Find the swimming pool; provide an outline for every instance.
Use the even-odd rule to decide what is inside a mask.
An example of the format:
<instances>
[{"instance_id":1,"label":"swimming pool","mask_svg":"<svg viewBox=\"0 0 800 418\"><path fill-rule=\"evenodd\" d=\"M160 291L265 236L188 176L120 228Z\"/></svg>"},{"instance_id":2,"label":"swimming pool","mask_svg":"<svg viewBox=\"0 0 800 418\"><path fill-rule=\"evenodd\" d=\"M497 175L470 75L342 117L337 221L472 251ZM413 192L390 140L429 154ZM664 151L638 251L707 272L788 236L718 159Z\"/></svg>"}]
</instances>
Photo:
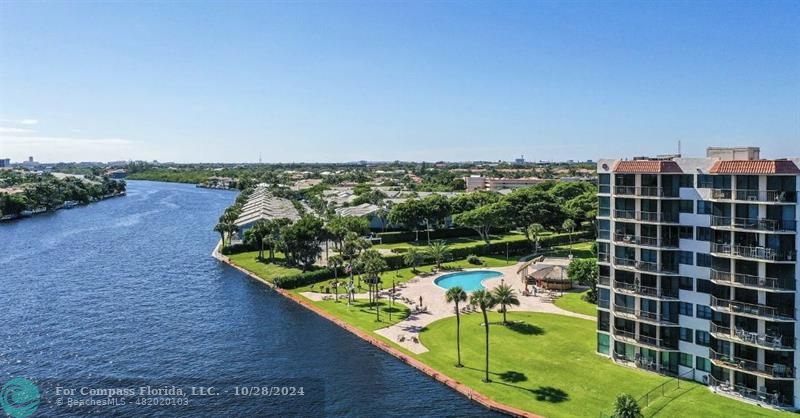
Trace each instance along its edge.
<instances>
[{"instance_id":1,"label":"swimming pool","mask_svg":"<svg viewBox=\"0 0 800 418\"><path fill-rule=\"evenodd\" d=\"M445 289L449 289L456 286L460 286L467 292L483 289L482 281L493 278L502 276L502 273L493 271L477 270L479 271L469 271L446 274L434 280L434 284Z\"/></svg>"}]
</instances>

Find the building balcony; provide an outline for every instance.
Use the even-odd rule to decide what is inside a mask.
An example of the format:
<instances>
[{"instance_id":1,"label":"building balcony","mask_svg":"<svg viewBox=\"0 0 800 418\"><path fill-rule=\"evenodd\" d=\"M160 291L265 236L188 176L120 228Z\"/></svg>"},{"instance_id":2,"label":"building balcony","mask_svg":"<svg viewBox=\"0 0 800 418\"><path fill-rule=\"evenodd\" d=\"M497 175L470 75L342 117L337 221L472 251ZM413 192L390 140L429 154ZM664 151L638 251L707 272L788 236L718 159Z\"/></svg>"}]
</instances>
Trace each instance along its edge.
<instances>
[{"instance_id":1,"label":"building balcony","mask_svg":"<svg viewBox=\"0 0 800 418\"><path fill-rule=\"evenodd\" d=\"M608 253L602 252L598 252L598 262L603 263L609 263L610 261L610 257Z\"/></svg>"},{"instance_id":2,"label":"building balcony","mask_svg":"<svg viewBox=\"0 0 800 418\"><path fill-rule=\"evenodd\" d=\"M668 351L678 351L677 343L676 345L663 339L644 335L637 335L633 332L624 330L614 327L614 338L619 341L657 350Z\"/></svg>"},{"instance_id":3,"label":"building balcony","mask_svg":"<svg viewBox=\"0 0 800 418\"><path fill-rule=\"evenodd\" d=\"M600 285L609 286L610 284L610 278L609 276L600 274L599 276L598 274L598 284Z\"/></svg>"},{"instance_id":4,"label":"building balcony","mask_svg":"<svg viewBox=\"0 0 800 418\"><path fill-rule=\"evenodd\" d=\"M670 198L677 198L679 197L677 192L673 190L655 186L636 186L618 185L614 187L614 194L621 196L636 196L647 197Z\"/></svg>"},{"instance_id":5,"label":"building balcony","mask_svg":"<svg viewBox=\"0 0 800 418\"><path fill-rule=\"evenodd\" d=\"M615 233L613 237L615 242L622 244L661 248L678 248L679 244L678 239L660 239L655 237L639 236L621 233Z\"/></svg>"},{"instance_id":6,"label":"building balcony","mask_svg":"<svg viewBox=\"0 0 800 418\"><path fill-rule=\"evenodd\" d=\"M778 204L785 203L793 203L797 201L796 196L796 192L792 191L766 190L752 190L746 189L738 190L713 188L711 191L711 198L714 200L724 200L750 202L774 203Z\"/></svg>"},{"instance_id":7,"label":"building balcony","mask_svg":"<svg viewBox=\"0 0 800 418\"><path fill-rule=\"evenodd\" d=\"M614 314L618 317L627 319L644 321L658 325L677 326L677 318L674 319L654 312L645 311L638 309L621 305L614 304L613 307Z\"/></svg>"},{"instance_id":8,"label":"building balcony","mask_svg":"<svg viewBox=\"0 0 800 418\"><path fill-rule=\"evenodd\" d=\"M711 309L719 312L772 321L795 321L793 308L790 310L779 310L778 308L766 305L748 303L716 298L717 297L711 296Z\"/></svg>"},{"instance_id":9,"label":"building balcony","mask_svg":"<svg viewBox=\"0 0 800 418\"><path fill-rule=\"evenodd\" d=\"M735 385L726 380L719 380L708 374L709 385L715 393L739 400L744 399L755 403L758 405L766 404L774 408L792 410L794 409L793 404L786 399L782 398L779 392L769 392L765 390L759 390L748 387L744 385Z\"/></svg>"},{"instance_id":10,"label":"building balcony","mask_svg":"<svg viewBox=\"0 0 800 418\"><path fill-rule=\"evenodd\" d=\"M625 219L643 222L654 223L664 223L675 224L679 223L679 217L677 213L657 212L646 211L624 210L614 209L614 217L618 219Z\"/></svg>"},{"instance_id":11,"label":"building balcony","mask_svg":"<svg viewBox=\"0 0 800 418\"><path fill-rule=\"evenodd\" d=\"M652 298L663 299L678 299L678 291L667 291L654 287L643 286L632 283L628 283L615 280L614 285L615 290L621 293L628 293Z\"/></svg>"},{"instance_id":12,"label":"building balcony","mask_svg":"<svg viewBox=\"0 0 800 418\"><path fill-rule=\"evenodd\" d=\"M720 257L728 257L746 259L757 261L786 262L792 262L796 261L796 251L792 250L779 250L767 247L763 247L740 245L735 245L724 243L711 243L711 251L712 255Z\"/></svg>"},{"instance_id":13,"label":"building balcony","mask_svg":"<svg viewBox=\"0 0 800 418\"><path fill-rule=\"evenodd\" d=\"M747 359L734 357L709 349L710 359L713 364L719 367L752 374L771 379L790 380L794 379L795 373L795 368L780 363L768 364L761 363Z\"/></svg>"},{"instance_id":14,"label":"building balcony","mask_svg":"<svg viewBox=\"0 0 800 418\"><path fill-rule=\"evenodd\" d=\"M751 288L757 290L763 290L773 292L794 292L794 279L782 279L765 277L736 273L725 272L712 269L710 276L711 281L719 285L723 285L746 288Z\"/></svg>"},{"instance_id":15,"label":"building balcony","mask_svg":"<svg viewBox=\"0 0 800 418\"><path fill-rule=\"evenodd\" d=\"M763 218L750 218L734 217L712 216L710 225L713 229L734 230L759 231L764 232L789 233L796 233L796 222L792 220L779 220Z\"/></svg>"},{"instance_id":16,"label":"building balcony","mask_svg":"<svg viewBox=\"0 0 800 418\"><path fill-rule=\"evenodd\" d=\"M678 266L675 264L665 264L663 263L660 265L656 262L641 261L632 259L617 257L613 257L613 263L614 267L632 271L648 273L665 274L678 274Z\"/></svg>"},{"instance_id":17,"label":"building balcony","mask_svg":"<svg viewBox=\"0 0 800 418\"><path fill-rule=\"evenodd\" d=\"M720 326L712 322L711 324L710 333L717 339L740 344L761 348L768 350L793 350L793 341L781 335L760 334L755 332L747 331L741 328L732 329L727 327Z\"/></svg>"}]
</instances>

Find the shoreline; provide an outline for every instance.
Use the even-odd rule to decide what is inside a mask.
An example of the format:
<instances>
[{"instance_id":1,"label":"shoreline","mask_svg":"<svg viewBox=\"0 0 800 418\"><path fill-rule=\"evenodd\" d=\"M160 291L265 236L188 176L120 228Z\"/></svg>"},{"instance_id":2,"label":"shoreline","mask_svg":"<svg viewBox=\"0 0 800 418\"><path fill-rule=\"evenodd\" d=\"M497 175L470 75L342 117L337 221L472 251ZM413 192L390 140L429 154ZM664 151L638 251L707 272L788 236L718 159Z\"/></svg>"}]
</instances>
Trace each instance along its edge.
<instances>
[{"instance_id":1,"label":"shoreline","mask_svg":"<svg viewBox=\"0 0 800 418\"><path fill-rule=\"evenodd\" d=\"M542 416L495 401L439 371L414 358L374 336L334 316L301 296L292 293L284 289L277 288L273 284L251 272L230 262L229 258L219 252L221 241L213 249L211 256L257 281L266 285L281 295L326 319L399 360L404 363L420 371L438 382L443 384L472 401L490 410L515 417L530 418L543 418Z\"/></svg>"},{"instance_id":2,"label":"shoreline","mask_svg":"<svg viewBox=\"0 0 800 418\"><path fill-rule=\"evenodd\" d=\"M98 198L87 203L72 205L74 206L66 207L63 205L50 209L32 211L31 213L23 215L21 214L11 217L13 215L8 215L0 216L0 223L5 222L11 222L34 217L39 215L58 212L59 210L70 209L82 206L87 206L106 200L119 197L123 197L127 195L126 191L121 193L118 193L109 195L105 195Z\"/></svg>"}]
</instances>

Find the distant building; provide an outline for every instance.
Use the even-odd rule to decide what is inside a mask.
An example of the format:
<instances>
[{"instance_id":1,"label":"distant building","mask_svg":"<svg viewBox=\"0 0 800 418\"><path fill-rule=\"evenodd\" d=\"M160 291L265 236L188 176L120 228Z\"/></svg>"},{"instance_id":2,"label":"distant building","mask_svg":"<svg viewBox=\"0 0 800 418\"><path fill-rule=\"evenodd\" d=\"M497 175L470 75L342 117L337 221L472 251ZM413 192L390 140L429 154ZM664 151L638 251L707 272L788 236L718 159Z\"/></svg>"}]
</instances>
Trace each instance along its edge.
<instances>
[{"instance_id":1,"label":"distant building","mask_svg":"<svg viewBox=\"0 0 800 418\"><path fill-rule=\"evenodd\" d=\"M9 158L2 158L4 159L0 159L0 168L6 168L11 166L11 163Z\"/></svg>"},{"instance_id":2,"label":"distant building","mask_svg":"<svg viewBox=\"0 0 800 418\"><path fill-rule=\"evenodd\" d=\"M515 159L515 164L520 165L524 165L525 163L524 155L521 155L520 158Z\"/></svg>"},{"instance_id":3,"label":"distant building","mask_svg":"<svg viewBox=\"0 0 800 418\"><path fill-rule=\"evenodd\" d=\"M494 178L478 176L469 176L464 178L466 186L466 191L469 192L480 190L493 191L498 191L504 189L513 189L533 186L544 181L543 179L530 177L531 178Z\"/></svg>"}]
</instances>

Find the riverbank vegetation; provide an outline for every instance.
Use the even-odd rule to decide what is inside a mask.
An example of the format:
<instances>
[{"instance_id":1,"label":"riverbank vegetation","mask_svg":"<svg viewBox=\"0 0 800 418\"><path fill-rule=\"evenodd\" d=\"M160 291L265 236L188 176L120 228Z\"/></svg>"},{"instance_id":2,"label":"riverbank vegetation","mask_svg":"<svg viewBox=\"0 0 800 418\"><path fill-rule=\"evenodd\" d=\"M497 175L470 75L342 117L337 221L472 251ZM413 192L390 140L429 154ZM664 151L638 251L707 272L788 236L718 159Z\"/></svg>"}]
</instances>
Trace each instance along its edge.
<instances>
[{"instance_id":1,"label":"riverbank vegetation","mask_svg":"<svg viewBox=\"0 0 800 418\"><path fill-rule=\"evenodd\" d=\"M64 175L58 176L49 173L33 172L18 170L0 170L0 216L7 217L15 217L31 212L54 210L62 207L65 203L76 204L85 204L105 198L117 195L125 192L126 186L124 181L111 179L107 177L92 175Z\"/></svg>"}]
</instances>

